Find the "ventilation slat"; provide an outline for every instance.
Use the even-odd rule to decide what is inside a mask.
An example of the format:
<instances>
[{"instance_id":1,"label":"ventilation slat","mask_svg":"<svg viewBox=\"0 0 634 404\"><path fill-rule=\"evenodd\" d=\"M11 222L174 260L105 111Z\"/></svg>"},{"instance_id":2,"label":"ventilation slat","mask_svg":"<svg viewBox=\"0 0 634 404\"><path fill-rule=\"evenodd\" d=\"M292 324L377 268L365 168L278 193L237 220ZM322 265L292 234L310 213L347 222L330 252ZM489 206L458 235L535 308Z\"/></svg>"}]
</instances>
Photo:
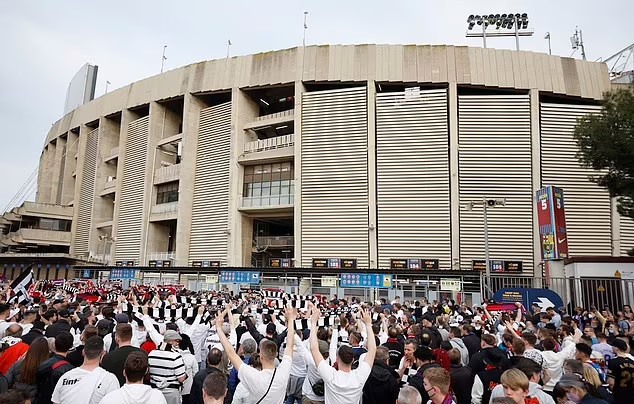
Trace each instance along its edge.
<instances>
[{"instance_id":1,"label":"ventilation slat","mask_svg":"<svg viewBox=\"0 0 634 404\"><path fill-rule=\"evenodd\" d=\"M553 185L563 189L564 195L569 252L570 256L597 255L610 256L612 252L611 241L611 204L608 192L588 179L597 172L581 167L576 157L577 149L573 134L577 119L591 113L601 111L599 106L566 105L541 103L541 155L542 185Z\"/></svg>"},{"instance_id":2,"label":"ventilation slat","mask_svg":"<svg viewBox=\"0 0 634 404\"><path fill-rule=\"evenodd\" d=\"M376 101L377 165L377 182L378 248L379 268L390 268L390 259L403 258L416 258L439 259L441 269L451 269L451 238L450 219L447 90L420 91L415 97L404 92L377 94Z\"/></svg>"},{"instance_id":3,"label":"ventilation slat","mask_svg":"<svg viewBox=\"0 0 634 404\"><path fill-rule=\"evenodd\" d=\"M75 254L78 255L88 256L90 247L90 234L93 224L92 215L95 196L95 182L98 145L98 129L95 129L87 134L86 146L79 199L77 206L78 212L78 216L75 234L75 240L73 244Z\"/></svg>"},{"instance_id":4,"label":"ventilation slat","mask_svg":"<svg viewBox=\"0 0 634 404\"><path fill-rule=\"evenodd\" d=\"M484 259L484 240L483 207L477 204L471 212L465 208L470 201L481 202L483 198L492 199L505 198L505 206L488 208L489 259L494 260L522 260L524 271L533 271L533 245L531 165L531 138L530 105L528 95L506 95L501 96L459 96L459 174L460 224L460 253L461 269L471 269L471 261Z\"/></svg>"},{"instance_id":5,"label":"ventilation slat","mask_svg":"<svg viewBox=\"0 0 634 404\"><path fill-rule=\"evenodd\" d=\"M139 248L143 233L144 189L147 182L146 171L149 130L149 117L146 116L130 123L128 127L128 137L125 148L125 154L123 160L123 177L121 183L121 194L119 198L119 206L116 249L116 260L126 261L130 260L142 261Z\"/></svg>"},{"instance_id":6,"label":"ventilation slat","mask_svg":"<svg viewBox=\"0 0 634 404\"><path fill-rule=\"evenodd\" d=\"M301 210L302 220L301 238L302 248L302 266L311 267L313 258L355 258L359 268L369 267L368 227L367 122L367 98L365 88L348 89L304 93L302 100L302 149L301 164L302 182L301 186L302 204Z\"/></svg>"},{"instance_id":7,"label":"ventilation slat","mask_svg":"<svg viewBox=\"0 0 634 404\"><path fill-rule=\"evenodd\" d=\"M189 256L189 260L218 260L223 265L227 265L229 197L229 184L231 148L231 102L200 110L200 120L192 210L192 221Z\"/></svg>"}]
</instances>

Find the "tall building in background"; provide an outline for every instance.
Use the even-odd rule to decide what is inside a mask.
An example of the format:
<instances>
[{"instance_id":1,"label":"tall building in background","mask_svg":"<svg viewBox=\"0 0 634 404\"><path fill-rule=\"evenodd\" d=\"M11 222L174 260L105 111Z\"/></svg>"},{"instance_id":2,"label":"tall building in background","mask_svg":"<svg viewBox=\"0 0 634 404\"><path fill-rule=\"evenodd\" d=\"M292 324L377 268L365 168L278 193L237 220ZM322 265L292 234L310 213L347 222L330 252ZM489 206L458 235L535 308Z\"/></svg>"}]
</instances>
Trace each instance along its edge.
<instances>
[{"instance_id":1,"label":"tall building in background","mask_svg":"<svg viewBox=\"0 0 634 404\"><path fill-rule=\"evenodd\" d=\"M81 67L70 82L67 90L64 108L64 115L81 106L93 100L94 98L98 70L98 66L86 63L85 65Z\"/></svg>"}]
</instances>

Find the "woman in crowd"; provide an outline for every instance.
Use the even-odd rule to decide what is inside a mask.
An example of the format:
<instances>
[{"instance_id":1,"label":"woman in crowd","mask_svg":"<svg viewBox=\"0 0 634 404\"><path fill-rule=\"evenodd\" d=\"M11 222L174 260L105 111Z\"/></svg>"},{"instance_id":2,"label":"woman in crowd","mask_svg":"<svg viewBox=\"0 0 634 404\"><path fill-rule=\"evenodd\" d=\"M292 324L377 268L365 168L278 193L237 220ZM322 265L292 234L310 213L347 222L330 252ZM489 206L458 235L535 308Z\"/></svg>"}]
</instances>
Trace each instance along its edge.
<instances>
[{"instance_id":1,"label":"woman in crowd","mask_svg":"<svg viewBox=\"0 0 634 404\"><path fill-rule=\"evenodd\" d=\"M33 341L25 356L25 358L17 362L11 367L6 375L9 387L19 389L27 392L33 402L35 398L37 390L36 383L36 375L39 365L50 358L50 352L48 342L45 337L40 337Z\"/></svg>"},{"instance_id":2,"label":"woman in crowd","mask_svg":"<svg viewBox=\"0 0 634 404\"><path fill-rule=\"evenodd\" d=\"M614 398L611 392L603 385L595 368L591 365L586 363L587 364L583 364L583 376L589 384L593 386L596 392L598 397L604 400L610 404L614 403Z\"/></svg>"},{"instance_id":3,"label":"woman in crowd","mask_svg":"<svg viewBox=\"0 0 634 404\"><path fill-rule=\"evenodd\" d=\"M608 404L608 402L598 397L595 389L586 379L579 375L574 373L568 373L563 375L557 384L557 391L553 393L557 398L558 403L564 402L579 404ZM560 396L566 394L562 397Z\"/></svg>"}]
</instances>

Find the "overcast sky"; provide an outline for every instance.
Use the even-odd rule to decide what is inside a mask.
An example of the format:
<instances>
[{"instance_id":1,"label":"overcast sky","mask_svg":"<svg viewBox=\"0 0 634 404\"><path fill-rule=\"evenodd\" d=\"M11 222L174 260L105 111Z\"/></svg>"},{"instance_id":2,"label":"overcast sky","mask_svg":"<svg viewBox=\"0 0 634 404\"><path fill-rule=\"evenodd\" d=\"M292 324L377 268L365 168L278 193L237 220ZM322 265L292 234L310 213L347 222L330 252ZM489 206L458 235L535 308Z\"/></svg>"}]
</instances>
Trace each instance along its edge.
<instances>
[{"instance_id":1,"label":"overcast sky","mask_svg":"<svg viewBox=\"0 0 634 404\"><path fill-rule=\"evenodd\" d=\"M588 60L607 58L634 41L631 0L614 0L607 2L595 0L350 0L271 0L195 1L154 0L110 1L62 0L4 0L0 6L0 92L0 136L4 156L0 161L0 211L7 205L37 167L45 136L53 123L62 117L67 85L78 69L86 62L99 66L96 97L103 95L107 80L111 90L160 72L163 45L167 45L166 70L204 60L226 57L228 39L232 41L231 55L242 55L287 48L301 45L303 32L303 12L308 11L307 44L442 44L482 46L481 38L465 38L466 20L469 14L527 12L536 35L521 39L521 49L548 52L545 32L551 32L553 55L571 56L570 38L577 25L582 29ZM488 40L488 47L514 49L515 43L513 37ZM27 199L34 200L34 186Z\"/></svg>"}]
</instances>

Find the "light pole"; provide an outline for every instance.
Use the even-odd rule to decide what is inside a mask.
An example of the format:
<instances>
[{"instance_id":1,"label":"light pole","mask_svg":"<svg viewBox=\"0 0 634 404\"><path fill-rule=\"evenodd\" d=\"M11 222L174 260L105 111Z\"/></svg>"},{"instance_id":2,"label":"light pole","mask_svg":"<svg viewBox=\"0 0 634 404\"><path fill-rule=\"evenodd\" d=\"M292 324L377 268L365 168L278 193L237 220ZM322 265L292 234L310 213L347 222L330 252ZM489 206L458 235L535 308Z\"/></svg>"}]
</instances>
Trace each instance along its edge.
<instances>
[{"instance_id":1,"label":"light pole","mask_svg":"<svg viewBox=\"0 0 634 404\"><path fill-rule=\"evenodd\" d=\"M583 61L584 60L586 60L586 56L585 49L583 41L582 32L577 26L575 29L575 34L570 38L571 40L572 49L576 51L579 47L581 49L581 53Z\"/></svg>"},{"instance_id":2,"label":"light pole","mask_svg":"<svg viewBox=\"0 0 634 404\"><path fill-rule=\"evenodd\" d=\"M467 205L467 210L472 211L474 206L479 205L483 205L483 228L484 244L485 266L485 292L488 288L488 293L491 294L490 281L491 277L489 249L488 226L488 209L498 206L504 206L506 202L504 198L492 199L483 196L481 200L469 201Z\"/></svg>"},{"instance_id":3,"label":"light pole","mask_svg":"<svg viewBox=\"0 0 634 404\"><path fill-rule=\"evenodd\" d=\"M545 35L544 39L548 40L548 49L549 55L552 55L551 48L551 36L550 32L547 32Z\"/></svg>"},{"instance_id":4,"label":"light pole","mask_svg":"<svg viewBox=\"0 0 634 404\"><path fill-rule=\"evenodd\" d=\"M161 65L161 73L163 73L164 67L164 63L166 59L167 61L167 57L165 56L167 45L164 45L163 50L162 60Z\"/></svg>"},{"instance_id":5,"label":"light pole","mask_svg":"<svg viewBox=\"0 0 634 404\"><path fill-rule=\"evenodd\" d=\"M306 42L306 31L308 27L307 26L307 17L308 13L306 10L304 13L304 22L303 29L304 27L303 36L303 45L305 48Z\"/></svg>"},{"instance_id":6,"label":"light pole","mask_svg":"<svg viewBox=\"0 0 634 404\"><path fill-rule=\"evenodd\" d=\"M227 42L227 58L229 58L230 52L230 47L232 44L230 38Z\"/></svg>"},{"instance_id":7,"label":"light pole","mask_svg":"<svg viewBox=\"0 0 634 404\"><path fill-rule=\"evenodd\" d=\"M107 242L108 242L112 243L116 241L116 239L110 236L106 235L101 235L99 236L98 237L99 241L103 241L102 259L101 260L103 265L107 265L106 258L106 250Z\"/></svg>"},{"instance_id":8,"label":"light pole","mask_svg":"<svg viewBox=\"0 0 634 404\"><path fill-rule=\"evenodd\" d=\"M533 30L528 28L529 21L527 13L518 14L504 14L474 15L470 15L467 20L468 26L467 37L482 37L484 49L487 47L486 40L491 37L503 37L514 36L516 40L516 50L519 50L519 36L533 36ZM470 32L477 25L482 25L482 32ZM487 28L493 25L497 28L493 31L487 32Z\"/></svg>"}]
</instances>

